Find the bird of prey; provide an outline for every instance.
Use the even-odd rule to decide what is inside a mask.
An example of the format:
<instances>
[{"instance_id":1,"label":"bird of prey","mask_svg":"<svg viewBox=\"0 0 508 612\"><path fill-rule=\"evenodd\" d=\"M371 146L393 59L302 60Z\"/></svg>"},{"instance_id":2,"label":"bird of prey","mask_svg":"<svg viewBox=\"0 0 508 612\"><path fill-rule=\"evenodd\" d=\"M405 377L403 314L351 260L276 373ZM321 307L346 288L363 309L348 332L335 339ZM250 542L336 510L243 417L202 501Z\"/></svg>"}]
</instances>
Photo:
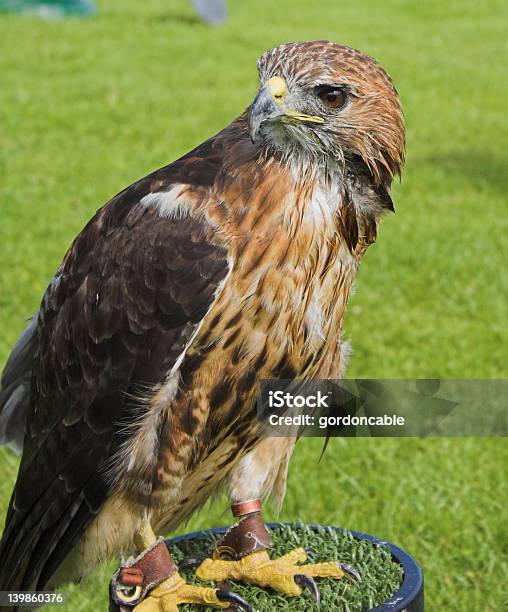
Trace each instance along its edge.
<instances>
[{"instance_id":1,"label":"bird of prey","mask_svg":"<svg viewBox=\"0 0 508 612\"><path fill-rule=\"evenodd\" d=\"M181 158L129 186L100 208L73 242L45 293L40 309L14 349L2 377L0 432L4 441L24 448L0 546L0 590L44 589L86 576L99 562L115 554L133 555L122 564L111 583L112 605L141 612L176 609L181 602L205 603L222 609L238 599L232 591L186 585L158 534L171 532L201 506L222 483L227 483L235 522L213 552L197 569L197 577L221 582L231 578L273 588L294 597L317 576L343 577L345 569L339 562L297 565L306 558L302 548L276 560L269 557L270 539L260 515L261 503L271 492L281 504L295 438L259 438L256 426L256 388L260 379L337 379L343 375L347 350L343 338L343 317L353 281L365 249L375 240L380 217L393 209L389 188L403 166L405 135L401 106L391 79L375 60L358 51L325 40L285 44L266 52L258 61L260 88L250 107L223 130Z\"/></svg>"}]
</instances>

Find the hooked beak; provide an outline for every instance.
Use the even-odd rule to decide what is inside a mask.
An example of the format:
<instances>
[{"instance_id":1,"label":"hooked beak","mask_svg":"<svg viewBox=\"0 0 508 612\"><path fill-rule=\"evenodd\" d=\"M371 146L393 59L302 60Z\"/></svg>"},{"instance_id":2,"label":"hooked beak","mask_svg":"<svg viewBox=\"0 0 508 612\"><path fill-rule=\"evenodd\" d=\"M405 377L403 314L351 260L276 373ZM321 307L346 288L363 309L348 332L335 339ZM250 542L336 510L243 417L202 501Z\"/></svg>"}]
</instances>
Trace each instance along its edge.
<instances>
[{"instance_id":1,"label":"hooked beak","mask_svg":"<svg viewBox=\"0 0 508 612\"><path fill-rule=\"evenodd\" d=\"M262 124L268 121L280 118L285 118L299 121L317 123L323 123L324 119L322 117L306 115L288 108L285 102L287 87L285 80L279 76L274 76L267 81L261 88L255 98L250 108L248 120L248 127L251 140L254 142Z\"/></svg>"}]
</instances>

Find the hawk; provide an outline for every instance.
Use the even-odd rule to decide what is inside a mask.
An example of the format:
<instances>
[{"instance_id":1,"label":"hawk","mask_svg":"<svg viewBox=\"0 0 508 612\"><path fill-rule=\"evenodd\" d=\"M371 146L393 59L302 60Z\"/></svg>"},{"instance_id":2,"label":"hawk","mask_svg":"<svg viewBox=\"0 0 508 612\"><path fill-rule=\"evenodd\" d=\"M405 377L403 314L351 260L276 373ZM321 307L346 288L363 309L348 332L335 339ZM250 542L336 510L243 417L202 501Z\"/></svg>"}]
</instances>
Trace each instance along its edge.
<instances>
[{"instance_id":1,"label":"hawk","mask_svg":"<svg viewBox=\"0 0 508 612\"><path fill-rule=\"evenodd\" d=\"M45 293L40 308L12 352L2 377L0 432L4 441L24 448L0 546L0 590L41 589L84 577L101 561L115 554L133 554L112 579L113 605L141 611L170 610L187 601L225 608L239 597L224 588L191 587L184 582L158 534L171 532L201 506L222 483L227 483L235 521L211 557L198 566L197 577L221 582L233 578L271 587L288 595L300 595L304 585L316 588L312 576L342 577L347 569L339 563L296 565L306 558L301 548L273 561L268 555L270 540L260 515L261 503L271 492L281 504L295 438L259 438L256 426L256 390L259 379L337 379L343 375L346 353L342 329L347 301L364 251L375 241L380 217L393 208L389 190L404 161L405 132L401 106L391 79L375 60L356 50L327 41L288 43L267 51L258 61L260 88L250 107L222 131L174 162L133 183L100 208L72 244Z\"/></svg>"}]
</instances>

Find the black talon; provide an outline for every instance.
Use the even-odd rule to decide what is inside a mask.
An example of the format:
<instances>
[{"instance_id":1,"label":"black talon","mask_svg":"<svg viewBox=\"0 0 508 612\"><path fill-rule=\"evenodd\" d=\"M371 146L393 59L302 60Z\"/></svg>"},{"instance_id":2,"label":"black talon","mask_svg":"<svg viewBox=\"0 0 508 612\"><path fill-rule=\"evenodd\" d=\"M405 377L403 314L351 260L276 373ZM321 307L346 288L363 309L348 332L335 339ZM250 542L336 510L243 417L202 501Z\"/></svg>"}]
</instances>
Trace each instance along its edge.
<instances>
[{"instance_id":1,"label":"black talon","mask_svg":"<svg viewBox=\"0 0 508 612\"><path fill-rule=\"evenodd\" d=\"M313 578L309 576L302 574L297 574L294 576L294 580L297 585L303 588L309 588L310 591L318 606L320 605L320 593L318 588Z\"/></svg>"},{"instance_id":2,"label":"black talon","mask_svg":"<svg viewBox=\"0 0 508 612\"><path fill-rule=\"evenodd\" d=\"M216 594L217 598L221 601L225 601L230 602L234 607L242 609L246 612L254 612L249 604L244 598L237 594L233 591L229 589L220 588L216 590Z\"/></svg>"},{"instance_id":3,"label":"black talon","mask_svg":"<svg viewBox=\"0 0 508 612\"><path fill-rule=\"evenodd\" d=\"M340 565L342 570L352 578L356 580L357 582L361 582L362 581L361 577L359 573L355 568L350 565L341 563Z\"/></svg>"},{"instance_id":4,"label":"black talon","mask_svg":"<svg viewBox=\"0 0 508 612\"><path fill-rule=\"evenodd\" d=\"M204 557L198 557L194 558L186 558L181 561L178 566L178 571L183 571L196 568L202 564L205 559Z\"/></svg>"},{"instance_id":5,"label":"black talon","mask_svg":"<svg viewBox=\"0 0 508 612\"><path fill-rule=\"evenodd\" d=\"M309 547L305 547L304 550L309 560L312 561L316 558L317 554L315 550L313 548Z\"/></svg>"}]
</instances>

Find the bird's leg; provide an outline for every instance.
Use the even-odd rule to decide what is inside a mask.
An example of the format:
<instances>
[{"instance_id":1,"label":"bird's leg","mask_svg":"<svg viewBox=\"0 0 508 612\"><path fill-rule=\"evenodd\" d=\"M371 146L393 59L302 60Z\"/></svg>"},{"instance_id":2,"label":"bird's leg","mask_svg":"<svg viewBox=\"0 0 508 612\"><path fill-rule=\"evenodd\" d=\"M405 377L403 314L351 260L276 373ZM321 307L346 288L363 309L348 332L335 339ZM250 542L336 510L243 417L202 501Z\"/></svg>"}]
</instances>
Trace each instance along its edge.
<instances>
[{"instance_id":1,"label":"bird's leg","mask_svg":"<svg viewBox=\"0 0 508 612\"><path fill-rule=\"evenodd\" d=\"M197 569L196 576L203 580L223 581L232 579L264 587L269 587L288 596L300 596L304 587L309 588L314 598L319 602L319 592L314 577L342 578L348 575L360 579L355 570L337 561L313 564L299 565L307 560L307 554L304 548L297 548L276 559L271 559L268 552L272 545L271 538L260 515L261 503L258 499L232 505L233 515L239 519L226 533L216 546L211 559L204 560Z\"/></svg>"},{"instance_id":2,"label":"bird's leg","mask_svg":"<svg viewBox=\"0 0 508 612\"><path fill-rule=\"evenodd\" d=\"M189 603L206 605L226 610L231 603L250 611L247 602L228 589L218 589L187 584L178 572L178 568L167 548L163 537L157 538L149 522L145 520L135 537L135 545L142 551L138 556L123 563L112 579L110 585L110 612L177 612L179 604Z\"/></svg>"},{"instance_id":3,"label":"bird's leg","mask_svg":"<svg viewBox=\"0 0 508 612\"><path fill-rule=\"evenodd\" d=\"M197 578L218 581L232 579L272 588L289 596L301 595L303 587L308 587L318 600L319 592L314 581L316 577L341 578L348 575L360 578L354 570L336 561L314 564L299 565L308 559L304 548L298 548L277 559L271 559L268 553L273 544L261 516L261 498L266 498L271 491L280 506L284 496L288 464L295 444L295 438L263 438L255 448L242 458L232 471L230 482L230 496L232 503L232 511L237 521L226 533L218 544L211 558L203 561L197 570Z\"/></svg>"}]
</instances>

